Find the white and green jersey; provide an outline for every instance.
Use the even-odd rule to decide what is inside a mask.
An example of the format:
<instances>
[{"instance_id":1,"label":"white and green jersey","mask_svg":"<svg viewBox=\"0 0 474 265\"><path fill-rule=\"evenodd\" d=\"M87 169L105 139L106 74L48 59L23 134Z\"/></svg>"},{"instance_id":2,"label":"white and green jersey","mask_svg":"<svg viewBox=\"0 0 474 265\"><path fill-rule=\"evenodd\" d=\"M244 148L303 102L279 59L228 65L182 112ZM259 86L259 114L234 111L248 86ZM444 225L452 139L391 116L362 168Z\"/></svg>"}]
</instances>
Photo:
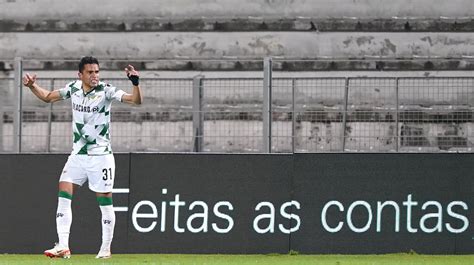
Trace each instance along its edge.
<instances>
[{"instance_id":1,"label":"white and green jersey","mask_svg":"<svg viewBox=\"0 0 474 265\"><path fill-rule=\"evenodd\" d=\"M78 80L69 83L63 88L59 90L60 94L63 99L71 98L72 108L73 130L73 149L72 154L97 155L112 154L109 131L110 127L110 114L111 104L113 99L120 101L125 92L101 81L94 89L85 94L82 88L82 81Z\"/></svg>"}]
</instances>

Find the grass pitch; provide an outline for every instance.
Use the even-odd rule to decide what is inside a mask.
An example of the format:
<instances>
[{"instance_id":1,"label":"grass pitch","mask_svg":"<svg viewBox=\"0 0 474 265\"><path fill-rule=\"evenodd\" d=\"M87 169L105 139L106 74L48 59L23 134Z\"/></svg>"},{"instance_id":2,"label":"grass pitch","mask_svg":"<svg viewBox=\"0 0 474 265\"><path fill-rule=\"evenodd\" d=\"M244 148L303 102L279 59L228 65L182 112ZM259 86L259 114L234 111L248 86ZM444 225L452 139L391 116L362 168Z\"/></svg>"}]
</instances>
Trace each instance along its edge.
<instances>
[{"instance_id":1,"label":"grass pitch","mask_svg":"<svg viewBox=\"0 0 474 265\"><path fill-rule=\"evenodd\" d=\"M0 256L0 265L26 264L37 265L46 264L50 265L63 264L80 265L99 264L136 264L159 265L184 265L188 264L197 265L213 265L232 264L239 265L243 264L302 265L308 264L315 265L369 265L388 264L407 265L411 264L432 265L448 265L452 264L461 265L470 265L474 264L474 255L428 255L406 254L366 255L261 255L199 255L177 254L114 254L112 258L107 260L96 260L94 255L72 255L71 259L50 259L42 255L24 255L4 254Z\"/></svg>"}]
</instances>

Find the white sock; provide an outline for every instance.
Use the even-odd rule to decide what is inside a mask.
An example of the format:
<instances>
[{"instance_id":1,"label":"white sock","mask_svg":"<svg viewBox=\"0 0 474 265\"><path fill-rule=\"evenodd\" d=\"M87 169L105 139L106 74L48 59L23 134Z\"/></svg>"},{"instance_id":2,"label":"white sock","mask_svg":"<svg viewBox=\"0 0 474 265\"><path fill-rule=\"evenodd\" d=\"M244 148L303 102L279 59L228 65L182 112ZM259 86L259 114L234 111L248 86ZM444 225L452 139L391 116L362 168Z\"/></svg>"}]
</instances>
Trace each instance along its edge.
<instances>
[{"instance_id":1,"label":"white sock","mask_svg":"<svg viewBox=\"0 0 474 265\"><path fill-rule=\"evenodd\" d=\"M100 206L100 208L102 215L102 241L101 250L106 249L110 250L113 237L115 222L115 213L113 209L113 205L107 205L105 206Z\"/></svg>"},{"instance_id":2,"label":"white sock","mask_svg":"<svg viewBox=\"0 0 474 265\"><path fill-rule=\"evenodd\" d=\"M69 239L70 229L72 222L72 218L71 199L64 198L62 197L58 197L58 204L56 216L56 223L59 242L58 241L59 246L65 248L69 248Z\"/></svg>"}]
</instances>

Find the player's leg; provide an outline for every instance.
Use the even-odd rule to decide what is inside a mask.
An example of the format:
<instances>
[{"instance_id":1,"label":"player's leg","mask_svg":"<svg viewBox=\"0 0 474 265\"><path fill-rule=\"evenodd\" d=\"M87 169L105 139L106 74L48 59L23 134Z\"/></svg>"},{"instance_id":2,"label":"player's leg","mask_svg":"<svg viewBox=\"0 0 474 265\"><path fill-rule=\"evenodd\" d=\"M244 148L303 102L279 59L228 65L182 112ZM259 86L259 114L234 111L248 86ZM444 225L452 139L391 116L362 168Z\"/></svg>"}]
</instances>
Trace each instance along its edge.
<instances>
[{"instance_id":1,"label":"player's leg","mask_svg":"<svg viewBox=\"0 0 474 265\"><path fill-rule=\"evenodd\" d=\"M59 182L58 203L57 211L56 216L56 221L58 237L59 241L58 240L58 245L69 249L69 241L70 229L72 222L72 209L71 205L74 192L74 184L70 182L62 181Z\"/></svg>"},{"instance_id":2,"label":"player's leg","mask_svg":"<svg viewBox=\"0 0 474 265\"><path fill-rule=\"evenodd\" d=\"M97 200L101 211L102 217L101 222L102 220L102 243L98 254L96 258L111 258L111 245L113 237L115 224L115 213L113 207L112 193L110 192L108 193L97 193Z\"/></svg>"},{"instance_id":3,"label":"player's leg","mask_svg":"<svg viewBox=\"0 0 474 265\"><path fill-rule=\"evenodd\" d=\"M58 237L58 243L51 249L46 250L44 254L49 257L54 258L58 257L65 258L69 258L71 254L69 247L69 241L70 229L72 222L72 207L71 207L73 195L76 188L83 184L88 179L81 168L81 158L71 155L63 169L59 182L58 202L56 216L56 225Z\"/></svg>"},{"instance_id":4,"label":"player's leg","mask_svg":"<svg viewBox=\"0 0 474 265\"><path fill-rule=\"evenodd\" d=\"M90 167L88 172L89 188L96 193L97 199L101 211L102 219L101 217L102 235L102 242L100 250L96 258L109 258L111 255L111 245L113 237L115 224L115 213L113 208L112 191L115 178L115 163L113 155L108 155L91 157Z\"/></svg>"},{"instance_id":5,"label":"player's leg","mask_svg":"<svg viewBox=\"0 0 474 265\"><path fill-rule=\"evenodd\" d=\"M72 210L71 205L72 199L74 192L74 184L70 182L60 181L59 183L58 202L56 216L56 225L58 237L58 243L51 249L45 251L44 254L49 257L54 258L58 257L63 258L70 258L71 254L69 247L69 239L70 229L72 221Z\"/></svg>"}]
</instances>

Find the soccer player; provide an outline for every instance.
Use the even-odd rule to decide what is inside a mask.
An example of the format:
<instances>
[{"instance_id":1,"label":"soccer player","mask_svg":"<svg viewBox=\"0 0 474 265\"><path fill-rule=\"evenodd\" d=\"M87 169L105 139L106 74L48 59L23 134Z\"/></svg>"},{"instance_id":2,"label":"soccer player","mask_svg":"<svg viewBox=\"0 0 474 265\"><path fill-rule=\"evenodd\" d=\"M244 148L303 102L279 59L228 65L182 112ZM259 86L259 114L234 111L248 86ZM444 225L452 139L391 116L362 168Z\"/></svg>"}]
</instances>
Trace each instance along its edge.
<instances>
[{"instance_id":1,"label":"soccer player","mask_svg":"<svg viewBox=\"0 0 474 265\"><path fill-rule=\"evenodd\" d=\"M96 193L96 197L102 214L102 244L96 258L111 258L111 245L115 223L115 214L113 209L112 192L115 176L115 162L110 143L110 116L111 102L115 100L131 104L142 104L142 91L139 86L139 74L131 64L124 69L133 86L131 95L109 84L99 81L99 61L93 57L83 57L79 63L78 80L68 83L64 88L52 91L47 90L36 84L36 75L26 74L23 78L23 84L27 87L40 99L46 103L50 103L70 98L72 105L73 149L63 169L59 182L58 203L56 217L56 223L59 242L51 249L47 250L43 253L49 257L70 258L71 254L69 247L69 237L72 220L71 202L74 194L74 190L88 181L89 189Z\"/></svg>"}]
</instances>

